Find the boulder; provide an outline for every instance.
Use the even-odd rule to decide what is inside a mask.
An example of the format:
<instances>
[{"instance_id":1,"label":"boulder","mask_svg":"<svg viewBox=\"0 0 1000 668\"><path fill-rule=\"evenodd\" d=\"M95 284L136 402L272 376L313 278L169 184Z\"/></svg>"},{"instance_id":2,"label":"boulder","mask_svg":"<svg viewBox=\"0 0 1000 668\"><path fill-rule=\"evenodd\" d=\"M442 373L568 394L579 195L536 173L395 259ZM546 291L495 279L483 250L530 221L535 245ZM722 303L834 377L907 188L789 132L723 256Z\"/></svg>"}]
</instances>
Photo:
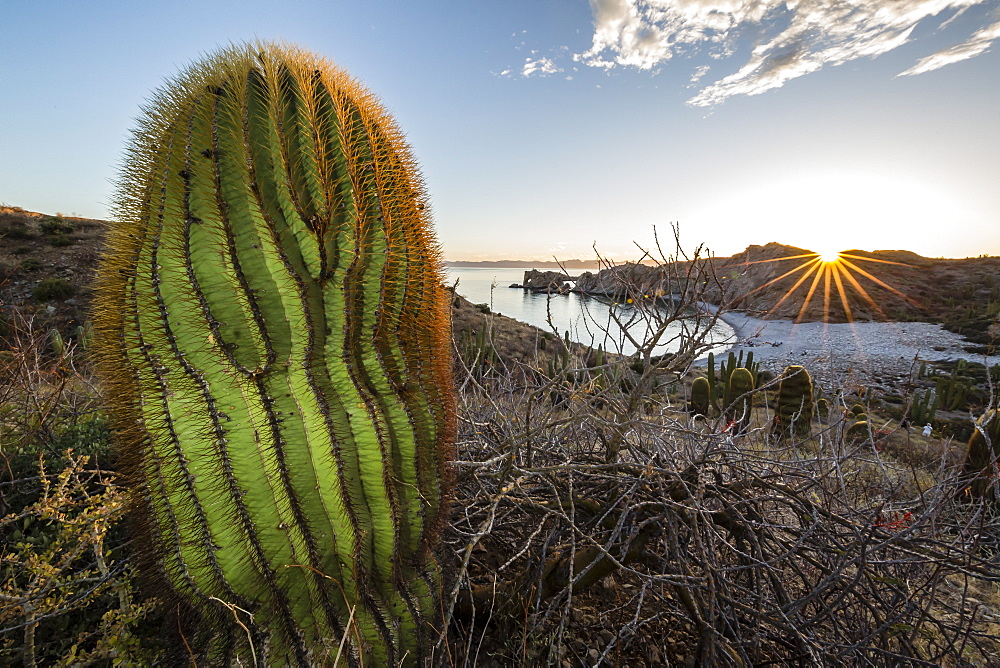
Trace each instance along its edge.
<instances>
[{"instance_id":1,"label":"boulder","mask_svg":"<svg viewBox=\"0 0 1000 668\"><path fill-rule=\"evenodd\" d=\"M574 279L561 272L555 271L538 271L533 269L525 271L523 283L520 287L536 291L559 293L568 291L570 286L566 281Z\"/></svg>"}]
</instances>

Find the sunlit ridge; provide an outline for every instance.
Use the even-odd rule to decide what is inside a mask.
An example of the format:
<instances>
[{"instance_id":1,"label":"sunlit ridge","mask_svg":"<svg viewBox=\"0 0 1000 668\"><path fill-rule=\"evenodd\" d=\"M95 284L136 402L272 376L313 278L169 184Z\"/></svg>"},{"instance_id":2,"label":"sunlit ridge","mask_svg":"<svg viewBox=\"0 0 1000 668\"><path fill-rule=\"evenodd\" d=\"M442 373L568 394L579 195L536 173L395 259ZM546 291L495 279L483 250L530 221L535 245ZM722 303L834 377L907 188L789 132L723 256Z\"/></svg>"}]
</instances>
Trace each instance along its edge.
<instances>
[{"instance_id":1,"label":"sunlit ridge","mask_svg":"<svg viewBox=\"0 0 1000 668\"><path fill-rule=\"evenodd\" d=\"M853 316L844 281L851 285L863 299L875 309L883 318L887 318L886 314L860 283L855 274L859 275L900 297L915 306L920 306L916 301L859 266L855 262L871 262L903 266L912 266L905 263L879 259L842 252L803 254L749 262L748 265L798 259L803 260L799 265L747 293L744 298L794 274L801 273L797 280L771 308L772 313L805 283L809 281L808 289L795 320L796 324L802 321L821 283L823 292L823 321L829 323L831 296L834 286L848 321L853 323Z\"/></svg>"}]
</instances>

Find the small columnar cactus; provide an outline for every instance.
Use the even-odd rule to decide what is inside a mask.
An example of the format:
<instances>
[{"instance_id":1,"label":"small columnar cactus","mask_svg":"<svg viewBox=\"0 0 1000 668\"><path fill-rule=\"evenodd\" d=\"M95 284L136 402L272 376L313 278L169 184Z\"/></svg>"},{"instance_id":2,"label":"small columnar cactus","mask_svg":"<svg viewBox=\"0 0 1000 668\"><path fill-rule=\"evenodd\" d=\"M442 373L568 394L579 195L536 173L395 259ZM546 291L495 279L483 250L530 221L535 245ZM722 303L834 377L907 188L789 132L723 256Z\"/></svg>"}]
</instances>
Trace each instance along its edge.
<instances>
[{"instance_id":1,"label":"small columnar cactus","mask_svg":"<svg viewBox=\"0 0 1000 668\"><path fill-rule=\"evenodd\" d=\"M817 413L821 418L825 418L829 417L830 407L829 401L825 397L820 397L815 403Z\"/></svg>"},{"instance_id":2,"label":"small columnar cactus","mask_svg":"<svg viewBox=\"0 0 1000 668\"><path fill-rule=\"evenodd\" d=\"M747 368L739 367L731 372L726 390L725 403L726 407L725 414L728 420L734 422L734 432L738 434L744 433L749 425L752 407L752 393L755 388L752 374Z\"/></svg>"},{"instance_id":3,"label":"small columnar cactus","mask_svg":"<svg viewBox=\"0 0 1000 668\"><path fill-rule=\"evenodd\" d=\"M983 496L988 488L990 481L1000 479L1000 411L994 410L989 410L977 420L976 427L968 443L964 470L967 475L975 478L972 483L970 491L977 496Z\"/></svg>"},{"instance_id":4,"label":"small columnar cactus","mask_svg":"<svg viewBox=\"0 0 1000 668\"><path fill-rule=\"evenodd\" d=\"M422 185L402 134L372 95L327 61L290 47L258 44L228 48L196 65L158 93L135 134L120 191L118 217L99 271L95 326L100 366L129 481L147 579L160 587L152 592L177 614L184 641L200 662L308 666L331 663L341 650L351 665L396 665L422 662L441 629L440 575L432 550L444 518L448 461L454 428L448 302L437 245L430 231Z\"/></svg>"},{"instance_id":5,"label":"small columnar cactus","mask_svg":"<svg viewBox=\"0 0 1000 668\"><path fill-rule=\"evenodd\" d=\"M712 407L718 409L719 392L715 368L715 354L709 351L707 358L707 373L706 378L709 388L709 402Z\"/></svg>"},{"instance_id":6,"label":"small columnar cactus","mask_svg":"<svg viewBox=\"0 0 1000 668\"><path fill-rule=\"evenodd\" d=\"M800 437L805 437L810 434L813 415L813 388L810 376L805 368L796 364L785 368L779 381L773 429L782 436L789 436L793 434Z\"/></svg>"},{"instance_id":7,"label":"small columnar cactus","mask_svg":"<svg viewBox=\"0 0 1000 668\"><path fill-rule=\"evenodd\" d=\"M698 377L692 382L690 392L690 412L694 415L708 416L710 404L710 382L704 377Z\"/></svg>"}]
</instances>

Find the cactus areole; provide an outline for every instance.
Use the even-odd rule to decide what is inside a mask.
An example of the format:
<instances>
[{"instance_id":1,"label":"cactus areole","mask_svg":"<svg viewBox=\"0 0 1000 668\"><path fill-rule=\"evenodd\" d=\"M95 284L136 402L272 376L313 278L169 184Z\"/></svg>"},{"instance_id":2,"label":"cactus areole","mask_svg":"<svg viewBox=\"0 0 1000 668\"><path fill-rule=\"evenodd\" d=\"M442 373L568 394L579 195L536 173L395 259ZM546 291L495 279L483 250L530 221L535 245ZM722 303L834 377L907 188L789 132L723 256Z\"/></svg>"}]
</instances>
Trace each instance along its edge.
<instances>
[{"instance_id":1,"label":"cactus areole","mask_svg":"<svg viewBox=\"0 0 1000 668\"><path fill-rule=\"evenodd\" d=\"M447 465L454 434L454 392L450 369L448 304L438 246L429 227L425 193L402 133L370 93L325 60L291 47L264 43L231 47L193 66L157 93L134 134L119 191L117 217L100 268L95 314L101 371L132 493L141 559L156 596L178 613L185 658L193 651L200 664L289 665L396 665L424 662L441 630L440 574L433 552L447 497Z\"/></svg>"}]
</instances>

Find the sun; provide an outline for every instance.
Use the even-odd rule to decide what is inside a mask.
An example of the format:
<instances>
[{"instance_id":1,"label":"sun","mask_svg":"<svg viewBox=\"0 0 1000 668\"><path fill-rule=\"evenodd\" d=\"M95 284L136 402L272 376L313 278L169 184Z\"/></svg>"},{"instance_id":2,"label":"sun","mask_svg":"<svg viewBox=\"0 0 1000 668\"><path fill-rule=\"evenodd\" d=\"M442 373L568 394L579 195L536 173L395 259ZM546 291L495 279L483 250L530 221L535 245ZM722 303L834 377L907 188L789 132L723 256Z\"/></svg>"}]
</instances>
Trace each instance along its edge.
<instances>
[{"instance_id":1,"label":"sun","mask_svg":"<svg viewBox=\"0 0 1000 668\"><path fill-rule=\"evenodd\" d=\"M816 252L820 262L824 264L832 264L840 261L841 253L840 251L828 250L820 250Z\"/></svg>"}]
</instances>

